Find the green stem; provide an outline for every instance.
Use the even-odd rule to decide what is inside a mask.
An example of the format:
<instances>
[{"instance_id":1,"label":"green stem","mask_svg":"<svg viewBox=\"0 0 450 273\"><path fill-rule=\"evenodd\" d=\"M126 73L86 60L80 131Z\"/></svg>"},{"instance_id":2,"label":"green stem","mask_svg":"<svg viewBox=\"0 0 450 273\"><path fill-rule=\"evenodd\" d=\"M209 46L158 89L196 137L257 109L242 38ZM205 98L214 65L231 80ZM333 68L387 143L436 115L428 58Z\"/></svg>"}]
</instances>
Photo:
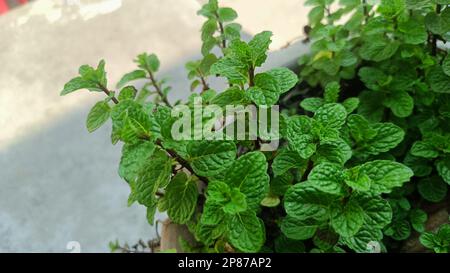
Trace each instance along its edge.
<instances>
[{"instance_id":1,"label":"green stem","mask_svg":"<svg viewBox=\"0 0 450 273\"><path fill-rule=\"evenodd\" d=\"M156 91L163 101L168 107L172 107L172 106L168 100L166 95L162 92L161 88L155 79L153 74L151 70L147 70L147 71L149 74L149 78L153 86L155 87Z\"/></svg>"}]
</instances>

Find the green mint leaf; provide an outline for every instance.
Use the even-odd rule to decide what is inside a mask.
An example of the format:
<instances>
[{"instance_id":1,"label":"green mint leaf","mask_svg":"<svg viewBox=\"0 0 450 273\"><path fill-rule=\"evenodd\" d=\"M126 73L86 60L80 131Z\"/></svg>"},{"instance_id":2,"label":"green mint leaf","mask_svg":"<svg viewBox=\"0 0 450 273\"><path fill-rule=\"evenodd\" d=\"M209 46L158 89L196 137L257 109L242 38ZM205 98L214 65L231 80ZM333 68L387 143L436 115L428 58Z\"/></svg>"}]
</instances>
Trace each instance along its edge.
<instances>
[{"instance_id":1,"label":"green mint leaf","mask_svg":"<svg viewBox=\"0 0 450 273\"><path fill-rule=\"evenodd\" d=\"M247 212L239 213L232 217L228 225L228 238L231 244L235 247L241 251L246 252L258 252L263 245L265 240L265 234L264 227L261 220L257 217L255 213L251 211L245 211Z\"/></svg>"},{"instance_id":2,"label":"green mint leaf","mask_svg":"<svg viewBox=\"0 0 450 273\"><path fill-rule=\"evenodd\" d=\"M204 56L200 63L198 68L203 75L205 76L210 75L210 69L213 64L218 60L215 54L206 54L208 55Z\"/></svg>"},{"instance_id":3,"label":"green mint leaf","mask_svg":"<svg viewBox=\"0 0 450 273\"><path fill-rule=\"evenodd\" d=\"M428 201L437 203L443 200L447 194L447 184L443 182L441 178L437 176L433 176L433 177L426 178L419 181L417 185L417 188L421 196Z\"/></svg>"},{"instance_id":4,"label":"green mint leaf","mask_svg":"<svg viewBox=\"0 0 450 273\"><path fill-rule=\"evenodd\" d=\"M119 175L123 178L130 183L135 181L138 176L141 172L146 163L150 158L154 152L155 146L152 142L148 141L143 141L133 144L125 144L122 149L122 156L120 161L119 170Z\"/></svg>"},{"instance_id":5,"label":"green mint leaf","mask_svg":"<svg viewBox=\"0 0 450 273\"><path fill-rule=\"evenodd\" d=\"M319 223L315 220L310 218L311 219L303 219L301 220L288 215L282 220L280 228L283 234L288 238L296 240L305 240L313 237L319 227Z\"/></svg>"},{"instance_id":6,"label":"green mint leaf","mask_svg":"<svg viewBox=\"0 0 450 273\"><path fill-rule=\"evenodd\" d=\"M218 16L219 21L224 22L229 22L234 20L237 18L237 14L236 11L231 8L225 7L221 8L220 8L217 10Z\"/></svg>"},{"instance_id":7,"label":"green mint leaf","mask_svg":"<svg viewBox=\"0 0 450 273\"><path fill-rule=\"evenodd\" d=\"M179 172L173 177L171 181L168 185L166 189L165 198L167 198L168 206L167 212L170 219L176 223L181 224L188 222L191 218L196 208L197 204L198 193L197 184L196 180L189 178L185 172Z\"/></svg>"},{"instance_id":8,"label":"green mint leaf","mask_svg":"<svg viewBox=\"0 0 450 273\"><path fill-rule=\"evenodd\" d=\"M393 213L391 207L387 201L380 197L375 195L364 193L358 193L352 196L354 199L364 211L364 219L365 223L374 227L379 228L383 228L391 222Z\"/></svg>"},{"instance_id":9,"label":"green mint leaf","mask_svg":"<svg viewBox=\"0 0 450 273\"><path fill-rule=\"evenodd\" d=\"M249 209L254 210L258 208L261 202L267 194L269 189L269 177L267 173L268 164L267 163L264 154L260 152L250 152L238 158L228 169L226 177L224 178L224 182L228 184L232 188L238 188L246 197L247 204Z\"/></svg>"},{"instance_id":10,"label":"green mint leaf","mask_svg":"<svg viewBox=\"0 0 450 273\"><path fill-rule=\"evenodd\" d=\"M222 182L216 181L209 183L206 194L207 198L204 206L201 218L201 223L207 225L218 225L224 220L225 214L223 207L225 203L229 202L229 198L230 188L226 184Z\"/></svg>"},{"instance_id":11,"label":"green mint leaf","mask_svg":"<svg viewBox=\"0 0 450 273\"><path fill-rule=\"evenodd\" d=\"M307 159L313 155L316 150L316 144L314 143L315 139L311 133L312 123L311 119L305 116L295 116L289 119L287 130L287 139L289 142L289 146L292 150L297 152L302 158Z\"/></svg>"},{"instance_id":12,"label":"green mint leaf","mask_svg":"<svg viewBox=\"0 0 450 273\"><path fill-rule=\"evenodd\" d=\"M132 100L123 100L118 104L113 107L111 114L111 118L113 123L112 134L112 139L119 140L129 143L135 142L140 140L140 134L148 135L147 128L151 128L152 123L151 122L148 111L140 104Z\"/></svg>"},{"instance_id":13,"label":"green mint leaf","mask_svg":"<svg viewBox=\"0 0 450 273\"><path fill-rule=\"evenodd\" d=\"M265 72L267 74L271 75L277 82L278 89L280 94L284 93L288 91L294 87L297 83L298 82L298 78L296 74L289 69L287 68L282 67L280 68L275 68Z\"/></svg>"},{"instance_id":14,"label":"green mint leaf","mask_svg":"<svg viewBox=\"0 0 450 273\"><path fill-rule=\"evenodd\" d=\"M329 103L327 104L326 104L321 107L315 112L314 119L321 123L322 125L328 128L340 129L345 122L347 116L347 112L345 108L340 104L334 103Z\"/></svg>"},{"instance_id":15,"label":"green mint leaf","mask_svg":"<svg viewBox=\"0 0 450 273\"><path fill-rule=\"evenodd\" d=\"M363 225L360 229L355 235L348 237L341 237L340 240L343 243L353 250L360 253L366 253L371 251L370 247L370 243L379 243L383 237L383 233L378 229L369 225Z\"/></svg>"},{"instance_id":16,"label":"green mint leaf","mask_svg":"<svg viewBox=\"0 0 450 273\"><path fill-rule=\"evenodd\" d=\"M361 148L359 150L375 155L384 152L386 152L395 147L404 139L404 131L399 127L391 123L376 123L370 124L362 115L350 115L348 119L347 125L352 136Z\"/></svg>"},{"instance_id":17,"label":"green mint leaf","mask_svg":"<svg viewBox=\"0 0 450 273\"><path fill-rule=\"evenodd\" d=\"M405 91L397 91L391 93L387 96L383 102L383 104L387 107L391 109L395 116L403 118L411 115L414 107L414 102L412 97Z\"/></svg>"},{"instance_id":18,"label":"green mint leaf","mask_svg":"<svg viewBox=\"0 0 450 273\"><path fill-rule=\"evenodd\" d=\"M358 107L360 102L358 98L354 97L350 97L352 98L348 98L342 102L342 104L345 108L347 110L347 114L349 114L356 110Z\"/></svg>"},{"instance_id":19,"label":"green mint leaf","mask_svg":"<svg viewBox=\"0 0 450 273\"><path fill-rule=\"evenodd\" d=\"M201 33L201 37L202 41L206 41L212 38L217 29L217 21L215 18L211 18L204 22L203 26L202 24Z\"/></svg>"},{"instance_id":20,"label":"green mint leaf","mask_svg":"<svg viewBox=\"0 0 450 273\"><path fill-rule=\"evenodd\" d=\"M361 192L365 192L369 191L371 185L371 181L369 177L362 171L360 166L355 166L355 167L345 170L343 174L345 183L350 187L355 190Z\"/></svg>"},{"instance_id":21,"label":"green mint leaf","mask_svg":"<svg viewBox=\"0 0 450 273\"><path fill-rule=\"evenodd\" d=\"M248 44L250 48L251 52L251 58L253 66L254 67L258 67L262 65L265 61L267 57L266 52L268 49L271 42L271 40L272 32L268 31L263 31L263 32L256 34L253 38Z\"/></svg>"},{"instance_id":22,"label":"green mint leaf","mask_svg":"<svg viewBox=\"0 0 450 273\"><path fill-rule=\"evenodd\" d=\"M343 166L352 156L352 150L350 146L343 140L339 138L335 139L330 139L322 140L316 152L312 158L315 164L319 164L323 162L328 162L337 164Z\"/></svg>"},{"instance_id":23,"label":"green mint leaf","mask_svg":"<svg viewBox=\"0 0 450 273\"><path fill-rule=\"evenodd\" d=\"M381 0L380 6L378 7L377 11L389 18L391 18L395 17L399 15L405 10L406 7L405 3L406 4L404 0Z\"/></svg>"},{"instance_id":24,"label":"green mint leaf","mask_svg":"<svg viewBox=\"0 0 450 273\"><path fill-rule=\"evenodd\" d=\"M450 77L446 75L443 71L442 67L438 65L431 67L426 75L426 78L431 87L432 90L437 93L450 93Z\"/></svg>"},{"instance_id":25,"label":"green mint leaf","mask_svg":"<svg viewBox=\"0 0 450 273\"><path fill-rule=\"evenodd\" d=\"M377 134L377 132L363 116L354 114L348 117L347 124L350 130L350 133L353 138L357 143L364 142L365 140L369 140L374 138Z\"/></svg>"},{"instance_id":26,"label":"green mint leaf","mask_svg":"<svg viewBox=\"0 0 450 273\"><path fill-rule=\"evenodd\" d=\"M318 70L321 70L330 76L334 76L338 73L340 68L340 64L339 60L335 58L331 58L332 51L322 51L324 55L323 56L319 55L317 56L320 56L319 59L315 60L313 64L312 63L312 67Z\"/></svg>"},{"instance_id":27,"label":"green mint leaf","mask_svg":"<svg viewBox=\"0 0 450 273\"><path fill-rule=\"evenodd\" d=\"M421 234L419 238L421 244L427 248L430 249L434 249L434 248L436 244L436 239L434 234L430 232L425 232Z\"/></svg>"},{"instance_id":28,"label":"green mint leaf","mask_svg":"<svg viewBox=\"0 0 450 273\"><path fill-rule=\"evenodd\" d=\"M154 224L154 220L157 207L157 202L154 202L152 205L148 206L147 205L146 213L146 217L148 222L152 227Z\"/></svg>"},{"instance_id":29,"label":"green mint leaf","mask_svg":"<svg viewBox=\"0 0 450 273\"><path fill-rule=\"evenodd\" d=\"M364 211L355 200L351 199L344 205L340 204L332 207L331 214L331 225L336 232L342 236L349 237L355 235L364 224Z\"/></svg>"},{"instance_id":30,"label":"green mint leaf","mask_svg":"<svg viewBox=\"0 0 450 273\"><path fill-rule=\"evenodd\" d=\"M377 132L376 136L369 140L366 144L366 149L368 153L375 155L384 152L386 152L397 146L403 139L405 134L403 130L399 127L391 123L376 123L371 126Z\"/></svg>"},{"instance_id":31,"label":"green mint leaf","mask_svg":"<svg viewBox=\"0 0 450 273\"><path fill-rule=\"evenodd\" d=\"M158 188L167 186L170 180L172 163L171 160L165 152L161 150L158 150L154 152L149 161L147 161L143 169L136 182L137 201L141 204L147 206L151 206L154 201L154 196Z\"/></svg>"},{"instance_id":32,"label":"green mint leaf","mask_svg":"<svg viewBox=\"0 0 450 273\"><path fill-rule=\"evenodd\" d=\"M240 61L235 59L230 56L225 56L212 65L210 71L211 74L217 74L226 77L230 83L239 84L247 82L248 78L247 71L246 73L245 67Z\"/></svg>"},{"instance_id":33,"label":"green mint leaf","mask_svg":"<svg viewBox=\"0 0 450 273\"><path fill-rule=\"evenodd\" d=\"M226 183L218 181L214 181L210 183L209 182L206 194L207 196L207 202L221 204L228 202L230 200L230 196L231 190L229 186Z\"/></svg>"},{"instance_id":34,"label":"green mint leaf","mask_svg":"<svg viewBox=\"0 0 450 273\"><path fill-rule=\"evenodd\" d=\"M136 60L134 61L138 64L139 68L141 68L147 71L156 72L158 71L160 64L160 62L158 58L155 54L141 53L143 54L138 55Z\"/></svg>"},{"instance_id":35,"label":"green mint leaf","mask_svg":"<svg viewBox=\"0 0 450 273\"><path fill-rule=\"evenodd\" d=\"M450 185L450 157L446 157L441 159L440 159L435 162L438 173L445 182Z\"/></svg>"},{"instance_id":36,"label":"green mint leaf","mask_svg":"<svg viewBox=\"0 0 450 273\"><path fill-rule=\"evenodd\" d=\"M404 164L411 168L413 171L415 176L422 177L428 176L432 171L433 169L429 164L428 160L420 157L416 157L408 153L405 158L404 160Z\"/></svg>"},{"instance_id":37,"label":"green mint leaf","mask_svg":"<svg viewBox=\"0 0 450 273\"><path fill-rule=\"evenodd\" d=\"M305 110L310 112L314 112L318 109L324 104L324 100L321 98L306 98L301 101L300 106Z\"/></svg>"},{"instance_id":38,"label":"green mint leaf","mask_svg":"<svg viewBox=\"0 0 450 273\"><path fill-rule=\"evenodd\" d=\"M245 92L240 89L236 87L231 87L225 91L216 95L215 97L211 99L211 104L213 104L217 105L221 107L224 107L228 105L238 105L243 103L245 99Z\"/></svg>"},{"instance_id":39,"label":"green mint leaf","mask_svg":"<svg viewBox=\"0 0 450 273\"><path fill-rule=\"evenodd\" d=\"M360 49L360 56L365 60L379 62L388 59L393 56L396 52L400 45L400 42L396 41L389 41L381 37L375 39L371 39L363 44L363 45Z\"/></svg>"},{"instance_id":40,"label":"green mint leaf","mask_svg":"<svg viewBox=\"0 0 450 273\"><path fill-rule=\"evenodd\" d=\"M282 150L274 159L271 167L273 172L275 176L279 176L282 175L292 168L301 168L306 167L306 161L302 158L301 158L297 152L293 151L286 150Z\"/></svg>"},{"instance_id":41,"label":"green mint leaf","mask_svg":"<svg viewBox=\"0 0 450 273\"><path fill-rule=\"evenodd\" d=\"M368 162L362 165L361 170L365 172L372 182L371 185L371 192L375 194L387 193L391 192L393 188L402 186L406 182L414 175L411 169L400 163L386 160L376 160L374 161Z\"/></svg>"},{"instance_id":42,"label":"green mint leaf","mask_svg":"<svg viewBox=\"0 0 450 273\"><path fill-rule=\"evenodd\" d=\"M207 40L203 41L202 47L201 48L201 52L203 56L210 54L211 50L216 46L218 42L216 38L212 37L209 37Z\"/></svg>"},{"instance_id":43,"label":"green mint leaf","mask_svg":"<svg viewBox=\"0 0 450 273\"><path fill-rule=\"evenodd\" d=\"M227 231L227 223L226 221L222 221L217 225L209 225L203 224L201 221L195 228L195 234L196 240L203 242L206 245L211 245L214 241L216 239L224 235Z\"/></svg>"},{"instance_id":44,"label":"green mint leaf","mask_svg":"<svg viewBox=\"0 0 450 273\"><path fill-rule=\"evenodd\" d=\"M76 77L71 80L65 84L63 89L60 93L61 96L68 94L81 89L87 89L91 91L101 91L96 83L84 80L82 77Z\"/></svg>"},{"instance_id":45,"label":"green mint leaf","mask_svg":"<svg viewBox=\"0 0 450 273\"><path fill-rule=\"evenodd\" d=\"M450 57L448 57L446 56L442 63L442 68L444 73L448 76L450 76Z\"/></svg>"},{"instance_id":46,"label":"green mint leaf","mask_svg":"<svg viewBox=\"0 0 450 273\"><path fill-rule=\"evenodd\" d=\"M324 93L324 97L325 103L335 103L338 101L340 90L340 86L338 82L331 82L326 85Z\"/></svg>"},{"instance_id":47,"label":"green mint leaf","mask_svg":"<svg viewBox=\"0 0 450 273\"><path fill-rule=\"evenodd\" d=\"M279 196L283 196L287 190L292 185L294 178L293 174L289 172L287 172L282 175L272 178L270 184L270 191L271 193Z\"/></svg>"},{"instance_id":48,"label":"green mint leaf","mask_svg":"<svg viewBox=\"0 0 450 273\"><path fill-rule=\"evenodd\" d=\"M330 204L338 198L334 195L330 194L321 191L315 187L309 182L302 182L295 185L289 188L285 195L284 202L284 206L288 215L302 220L310 218L321 220L326 219L327 215L328 216Z\"/></svg>"},{"instance_id":49,"label":"green mint leaf","mask_svg":"<svg viewBox=\"0 0 450 273\"><path fill-rule=\"evenodd\" d=\"M276 78L271 75L267 73L261 73L256 75L254 80L256 85L249 88L246 92L248 96L255 104L259 106L263 105L266 106L270 106L274 104L278 101L280 94L280 90Z\"/></svg>"},{"instance_id":50,"label":"green mint leaf","mask_svg":"<svg viewBox=\"0 0 450 273\"><path fill-rule=\"evenodd\" d=\"M423 17L419 16L414 16L405 21L400 21L398 24L398 32L404 41L406 43L415 45L419 44L423 44L427 39L428 35L427 34L425 25L423 21Z\"/></svg>"},{"instance_id":51,"label":"green mint leaf","mask_svg":"<svg viewBox=\"0 0 450 273\"><path fill-rule=\"evenodd\" d=\"M425 141L416 141L411 148L411 154L418 157L427 158L431 159L439 156L439 151L435 149L431 142Z\"/></svg>"},{"instance_id":52,"label":"green mint leaf","mask_svg":"<svg viewBox=\"0 0 450 273\"><path fill-rule=\"evenodd\" d=\"M393 222L385 229L384 233L389 236L398 241L406 240L411 234L411 227L408 221L406 220L398 220Z\"/></svg>"},{"instance_id":53,"label":"green mint leaf","mask_svg":"<svg viewBox=\"0 0 450 273\"><path fill-rule=\"evenodd\" d=\"M322 4L311 9L309 13L308 14L308 21L313 25L320 23L324 16L324 7Z\"/></svg>"},{"instance_id":54,"label":"green mint leaf","mask_svg":"<svg viewBox=\"0 0 450 273\"><path fill-rule=\"evenodd\" d=\"M104 68L105 64L104 60L101 60L98 65L96 69L89 65L84 65L80 66L78 71L81 77L86 80L98 83L100 83L104 77L105 73Z\"/></svg>"},{"instance_id":55,"label":"green mint leaf","mask_svg":"<svg viewBox=\"0 0 450 273\"><path fill-rule=\"evenodd\" d=\"M373 138L372 138L368 144L367 151L371 154L376 154L386 152L395 147L404 139L405 133L401 128L396 125L392 123L376 123L371 126L377 131L377 135Z\"/></svg>"},{"instance_id":56,"label":"green mint leaf","mask_svg":"<svg viewBox=\"0 0 450 273\"><path fill-rule=\"evenodd\" d=\"M240 34L242 27L240 24L236 23L231 23L224 26L224 33L225 39L232 41L236 39L240 39Z\"/></svg>"},{"instance_id":57,"label":"green mint leaf","mask_svg":"<svg viewBox=\"0 0 450 273\"><path fill-rule=\"evenodd\" d=\"M333 227L327 227L324 229L319 229L313 238L313 242L315 246L316 246L320 249L325 251L325 252L329 251L333 251L333 249L336 245L337 244L339 239L339 235L331 228Z\"/></svg>"},{"instance_id":58,"label":"green mint leaf","mask_svg":"<svg viewBox=\"0 0 450 273\"><path fill-rule=\"evenodd\" d=\"M237 188L233 188L230 192L230 202L227 203L223 208L224 212L230 214L234 214L246 211L247 207L246 196L242 193Z\"/></svg>"},{"instance_id":59,"label":"green mint leaf","mask_svg":"<svg viewBox=\"0 0 450 273\"><path fill-rule=\"evenodd\" d=\"M261 202L260 205L264 207L275 207L279 205L280 203L280 198L277 196L272 194L268 194Z\"/></svg>"},{"instance_id":60,"label":"green mint leaf","mask_svg":"<svg viewBox=\"0 0 450 273\"><path fill-rule=\"evenodd\" d=\"M392 27L391 26L390 22L381 16L377 16L375 17L369 18L368 17L366 26L362 31L362 33L368 38L374 38L370 36L374 36L385 33L386 29L390 27ZM360 22L357 24L361 24L361 20Z\"/></svg>"},{"instance_id":61,"label":"green mint leaf","mask_svg":"<svg viewBox=\"0 0 450 273\"><path fill-rule=\"evenodd\" d=\"M434 11L429 13L425 16L425 24L428 30L435 34L437 34L441 35L446 33L450 31L450 11L448 10L444 10L441 14L437 14Z\"/></svg>"},{"instance_id":62,"label":"green mint leaf","mask_svg":"<svg viewBox=\"0 0 450 273\"><path fill-rule=\"evenodd\" d=\"M95 104L90 111L87 117L86 125L89 132L92 132L96 130L100 127L109 119L111 111L111 108L108 103L104 101L100 101Z\"/></svg>"},{"instance_id":63,"label":"green mint leaf","mask_svg":"<svg viewBox=\"0 0 450 273\"><path fill-rule=\"evenodd\" d=\"M128 183L130 187L130 193L128 197L127 204L128 207L130 207L133 203L137 201L137 194L135 188L135 181L133 180L126 180Z\"/></svg>"},{"instance_id":64,"label":"green mint leaf","mask_svg":"<svg viewBox=\"0 0 450 273\"><path fill-rule=\"evenodd\" d=\"M235 40L231 41L225 55L232 58L239 63L240 67L245 70L246 73L248 73L247 69L251 68L252 63L251 49L247 43L241 40Z\"/></svg>"},{"instance_id":65,"label":"green mint leaf","mask_svg":"<svg viewBox=\"0 0 450 273\"><path fill-rule=\"evenodd\" d=\"M450 224L446 223L441 225L436 235L437 235L442 246L450 247Z\"/></svg>"},{"instance_id":66,"label":"green mint leaf","mask_svg":"<svg viewBox=\"0 0 450 273\"><path fill-rule=\"evenodd\" d=\"M135 70L131 72L124 75L117 84L116 86L117 88L121 88L125 86L126 84L130 82L138 79L142 79L146 78L146 72L143 70Z\"/></svg>"},{"instance_id":67,"label":"green mint leaf","mask_svg":"<svg viewBox=\"0 0 450 273\"><path fill-rule=\"evenodd\" d=\"M208 3L204 4L200 10L196 13L199 15L206 16L204 17L210 18L215 16L215 14L219 7L218 6L218 1L216 0L209 0Z\"/></svg>"},{"instance_id":68,"label":"green mint leaf","mask_svg":"<svg viewBox=\"0 0 450 273\"><path fill-rule=\"evenodd\" d=\"M137 94L137 89L132 86L127 86L123 88L122 88L119 94L118 99L119 101L126 100L130 99L131 100L135 99Z\"/></svg>"},{"instance_id":69,"label":"green mint leaf","mask_svg":"<svg viewBox=\"0 0 450 273\"><path fill-rule=\"evenodd\" d=\"M425 211L424 211L420 209L412 209L409 214L409 218L411 222L412 227L418 232L424 232L425 230L425 224L428 219L428 216Z\"/></svg>"},{"instance_id":70,"label":"green mint leaf","mask_svg":"<svg viewBox=\"0 0 450 273\"><path fill-rule=\"evenodd\" d=\"M192 167L196 174L209 177L214 176L220 173L224 170L230 167L233 163L236 156L236 146L234 142L226 141L212 141L204 140L202 141L192 141L188 144L187 149L189 156L189 160Z\"/></svg>"},{"instance_id":71,"label":"green mint leaf","mask_svg":"<svg viewBox=\"0 0 450 273\"><path fill-rule=\"evenodd\" d=\"M308 182L314 187L315 187L321 191L324 192L336 195L344 195L343 179L342 174L342 169L341 165L325 162L314 167L311 171L308 176Z\"/></svg>"}]
</instances>

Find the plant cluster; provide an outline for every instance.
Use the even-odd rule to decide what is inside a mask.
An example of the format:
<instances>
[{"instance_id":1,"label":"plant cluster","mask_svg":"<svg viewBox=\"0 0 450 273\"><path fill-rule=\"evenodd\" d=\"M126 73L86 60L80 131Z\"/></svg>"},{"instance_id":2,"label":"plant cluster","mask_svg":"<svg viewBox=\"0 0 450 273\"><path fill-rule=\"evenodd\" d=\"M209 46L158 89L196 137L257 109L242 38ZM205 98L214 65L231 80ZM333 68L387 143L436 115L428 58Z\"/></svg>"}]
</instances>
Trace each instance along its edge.
<instances>
[{"instance_id":1,"label":"plant cluster","mask_svg":"<svg viewBox=\"0 0 450 273\"><path fill-rule=\"evenodd\" d=\"M240 38L240 25L234 22L237 16L233 9L218 6L217 0L211 0L197 13L207 19L201 28L202 59L186 64L192 92L187 102L170 103L168 96L170 89L166 82L155 77L161 64L155 54L141 54L136 58L137 69L125 75L117 85L117 92L108 88L104 61L95 68L85 65L80 67L78 76L64 86L62 95L81 89L105 93L108 97L94 105L87 117L87 130L93 132L110 119L112 123L111 142L124 142L118 174L130 185L129 205L136 202L147 207L147 220L153 225L156 210L166 212L173 222L186 225L195 239L195 245L182 240L185 251L198 252L330 252L407 251L404 246L414 239L425 247L438 252L448 252L450 244L449 225L443 225L436 231L426 231L427 220L436 209L446 209L450 179L450 137L448 123L450 116L450 59L443 44L450 35L450 0L393 0L381 2L366 0L307 0L306 4L311 5L309 38L311 42L310 53L300 58L300 76L283 67L262 71L260 67L266 60L272 32L262 31L247 42ZM301 108L283 108L281 112L278 138L270 134L259 134L256 140L176 140L171 132L177 117L172 115L172 108L182 104L193 109L197 97L205 105L252 105L258 108L274 106L282 98L306 86L307 92L296 102ZM208 83L209 77L221 77L227 79L228 89L215 92ZM277 138L281 145L274 151L265 151L260 145ZM138 89L128 83L137 80L146 80L146 85ZM200 120L217 122L216 117L201 115ZM448 221L448 212L445 219L437 219L438 225Z\"/></svg>"}]
</instances>

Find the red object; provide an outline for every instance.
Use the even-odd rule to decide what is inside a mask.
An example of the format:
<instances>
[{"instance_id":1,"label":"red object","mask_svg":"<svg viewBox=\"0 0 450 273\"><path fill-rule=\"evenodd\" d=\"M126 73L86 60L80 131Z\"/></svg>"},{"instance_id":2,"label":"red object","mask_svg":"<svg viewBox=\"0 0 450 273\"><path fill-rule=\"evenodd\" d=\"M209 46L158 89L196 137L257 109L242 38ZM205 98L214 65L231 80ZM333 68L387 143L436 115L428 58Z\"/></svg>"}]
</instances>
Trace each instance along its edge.
<instances>
[{"instance_id":1,"label":"red object","mask_svg":"<svg viewBox=\"0 0 450 273\"><path fill-rule=\"evenodd\" d=\"M8 5L6 1L7 0L0 0L0 14L6 13L9 9Z\"/></svg>"},{"instance_id":2,"label":"red object","mask_svg":"<svg viewBox=\"0 0 450 273\"><path fill-rule=\"evenodd\" d=\"M0 0L0 15L5 13L9 11L11 9L17 6L28 3L30 1L26 0L19 0L9 1L10 5L8 5L8 1L6 0Z\"/></svg>"}]
</instances>

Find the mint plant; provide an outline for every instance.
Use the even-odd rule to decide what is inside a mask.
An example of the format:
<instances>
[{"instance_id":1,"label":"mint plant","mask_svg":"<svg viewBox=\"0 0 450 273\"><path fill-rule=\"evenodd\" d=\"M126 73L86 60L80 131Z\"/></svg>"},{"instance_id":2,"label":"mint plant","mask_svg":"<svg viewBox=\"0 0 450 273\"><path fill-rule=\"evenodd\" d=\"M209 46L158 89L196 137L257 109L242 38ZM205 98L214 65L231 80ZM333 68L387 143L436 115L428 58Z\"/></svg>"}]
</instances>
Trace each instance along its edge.
<instances>
[{"instance_id":1,"label":"mint plant","mask_svg":"<svg viewBox=\"0 0 450 273\"><path fill-rule=\"evenodd\" d=\"M356 112L370 122L390 122L401 128L406 136L389 155L384 151L380 155L401 161L414 171L413 183L391 193L388 199L394 211L392 222L384 229L384 234L395 240L391 244L396 247L406 240L415 237L413 233L424 233L425 223L434 206L446 210L448 197L447 193L449 182L448 172L450 165L448 159L448 116L446 110L448 106L450 86L446 84L449 75L447 69L448 59L445 44L448 39L450 11L448 1L433 0L357 1L306 1L312 8L309 14L310 27L311 53L301 57L299 63L302 68L299 77L313 87L325 86L330 82L336 81L345 86L349 87L345 90L360 100ZM317 98L307 98L299 104L307 108L323 104L322 100ZM448 222L448 216L438 220L442 224Z\"/></svg>"},{"instance_id":2,"label":"mint plant","mask_svg":"<svg viewBox=\"0 0 450 273\"><path fill-rule=\"evenodd\" d=\"M374 6L374 1L341 0L336 11L334 0L310 0L305 3L313 6L309 14L311 51L300 59L300 76L284 66L262 71L272 36L270 31L259 32L249 41L242 41L236 12L230 8L221 7L216 0L211 0L197 13L207 19L201 28L202 58L186 64L187 74L191 81L189 98L185 101L170 102L171 89L167 82L158 78L160 63L156 55L144 53L136 57L137 69L124 75L114 89L108 86L104 60L95 68L86 65L80 66L79 75L64 86L61 96L83 89L105 93L106 98L96 103L88 114L87 129L91 133L111 119L112 125L111 142L124 144L118 173L130 186L129 205L136 202L147 207L147 220L153 226L156 209L166 213L172 221L187 227L196 243L180 240L185 252L352 252L401 251L412 240L420 241L426 248L440 252L448 251L449 239L445 224L437 233L427 230L428 220L432 218L431 203L437 203L438 209L445 208L450 174L448 115L448 73L446 53L440 42L446 40L447 1L407 0L384 1ZM211 77L223 77L228 83L226 90L212 90L209 83ZM141 89L129 84L137 80L144 83ZM235 106L231 116L220 112ZM263 120L259 119L261 113L267 114ZM258 123L252 123L255 113ZM285 106L286 97L290 106Z\"/></svg>"}]
</instances>

